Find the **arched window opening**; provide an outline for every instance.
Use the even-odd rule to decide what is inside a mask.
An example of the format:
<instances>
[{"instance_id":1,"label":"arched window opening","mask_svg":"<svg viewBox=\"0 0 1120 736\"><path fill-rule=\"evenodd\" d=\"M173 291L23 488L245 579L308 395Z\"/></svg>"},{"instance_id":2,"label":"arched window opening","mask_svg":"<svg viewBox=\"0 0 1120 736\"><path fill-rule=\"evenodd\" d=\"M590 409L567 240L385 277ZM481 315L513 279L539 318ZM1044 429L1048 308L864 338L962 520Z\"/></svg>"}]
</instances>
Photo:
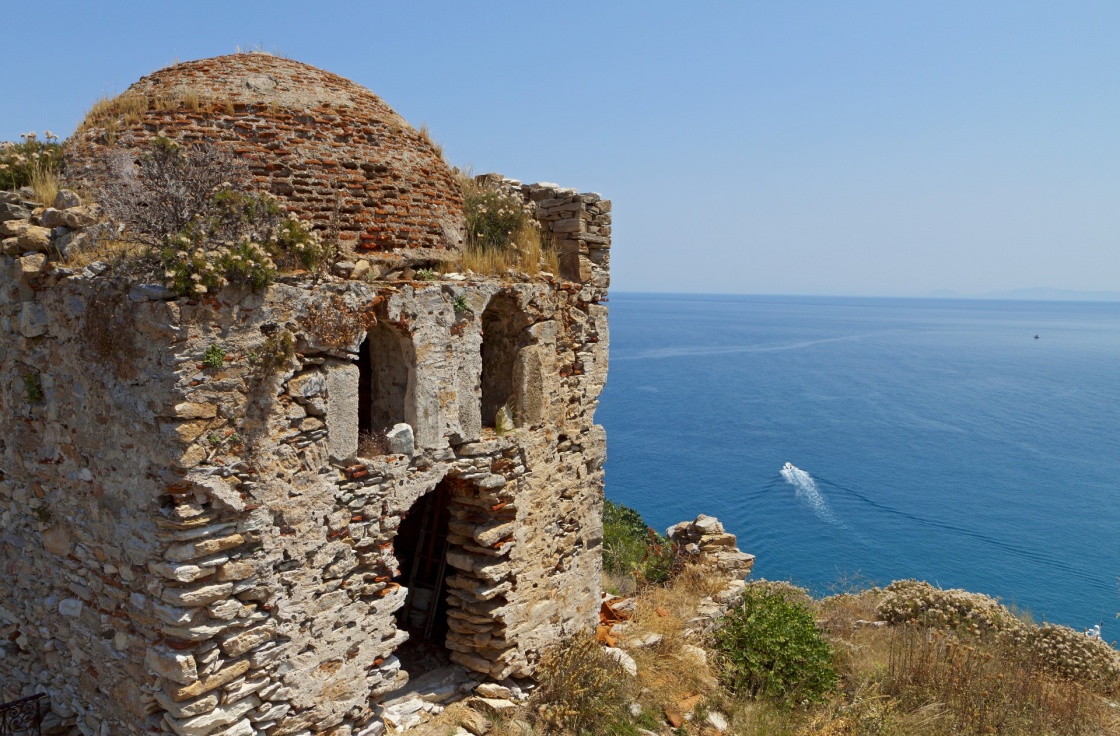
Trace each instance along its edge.
<instances>
[{"instance_id":1,"label":"arched window opening","mask_svg":"<svg viewBox=\"0 0 1120 736\"><path fill-rule=\"evenodd\" d=\"M414 352L410 341L389 324L378 323L368 333L359 350L359 409L358 413L359 435L359 455L368 457L385 453L384 440L386 432L399 422L414 424L415 417L410 409L415 369Z\"/></svg>"},{"instance_id":2,"label":"arched window opening","mask_svg":"<svg viewBox=\"0 0 1120 736\"><path fill-rule=\"evenodd\" d=\"M516 410L517 398L514 378L515 366L518 354L530 341L528 331L529 321L513 297L501 294L492 300L482 315L482 329L481 420L484 427L497 428L500 423L498 419L500 413L513 417Z\"/></svg>"}]
</instances>

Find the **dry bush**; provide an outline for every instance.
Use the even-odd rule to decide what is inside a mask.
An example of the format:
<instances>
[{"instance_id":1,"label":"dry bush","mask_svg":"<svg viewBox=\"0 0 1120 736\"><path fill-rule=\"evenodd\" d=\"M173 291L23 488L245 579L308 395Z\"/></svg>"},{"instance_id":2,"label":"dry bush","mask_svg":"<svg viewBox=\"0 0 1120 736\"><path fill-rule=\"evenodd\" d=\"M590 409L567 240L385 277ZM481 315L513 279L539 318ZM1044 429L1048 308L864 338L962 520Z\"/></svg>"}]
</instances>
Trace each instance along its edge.
<instances>
[{"instance_id":1,"label":"dry bush","mask_svg":"<svg viewBox=\"0 0 1120 736\"><path fill-rule=\"evenodd\" d=\"M877 604L882 594L881 590L874 589L855 594L846 594L831 596L815 603L815 610L818 623L833 648L833 664L839 678L841 690L854 699L866 687L869 680L874 682L890 657L890 638L885 630L870 623L878 621Z\"/></svg>"},{"instance_id":2,"label":"dry bush","mask_svg":"<svg viewBox=\"0 0 1120 736\"><path fill-rule=\"evenodd\" d=\"M830 596L815 603L818 620L822 628L833 636L850 636L863 627L858 622L873 622L879 620L878 604L883 592L878 589L872 589L856 593L849 593Z\"/></svg>"},{"instance_id":3,"label":"dry bush","mask_svg":"<svg viewBox=\"0 0 1120 736\"><path fill-rule=\"evenodd\" d=\"M1092 686L1100 692L1114 693L1120 690L1120 654L1107 643L1066 627L1049 624L1039 626L1023 621L991 597L956 589L942 590L924 582L906 580L893 583L885 589L878 611L883 620L893 623L915 623L926 628L948 630L965 637L994 638L1006 645L1033 657L1052 674Z\"/></svg>"},{"instance_id":4,"label":"dry bush","mask_svg":"<svg viewBox=\"0 0 1120 736\"><path fill-rule=\"evenodd\" d=\"M58 177L53 169L43 166L38 166L31 172L30 185L33 192L33 199L44 206L52 206L61 187Z\"/></svg>"},{"instance_id":5,"label":"dry bush","mask_svg":"<svg viewBox=\"0 0 1120 736\"><path fill-rule=\"evenodd\" d=\"M141 257L148 251L145 247L136 243L109 237L95 238L91 241L93 245L83 248L72 248L66 259L66 266L74 268L81 268L97 261L105 262L112 267L118 267L126 263L132 262Z\"/></svg>"},{"instance_id":6,"label":"dry bush","mask_svg":"<svg viewBox=\"0 0 1120 736\"><path fill-rule=\"evenodd\" d=\"M633 682L619 664L605 653L598 641L588 634L581 634L561 642L545 652L537 670L538 685L531 702L535 721L550 734L606 733L613 724L628 722L627 706L633 695Z\"/></svg>"},{"instance_id":7,"label":"dry bush","mask_svg":"<svg viewBox=\"0 0 1120 736\"><path fill-rule=\"evenodd\" d=\"M160 112L183 110L196 113L205 106L224 103L232 113L232 106L228 100L218 103L203 98L195 91L187 90L175 94L150 96L129 92L113 97L103 97L95 102L77 128L78 133L94 129L103 131L107 143L115 143L121 129L142 121L145 113L149 110Z\"/></svg>"},{"instance_id":8,"label":"dry bush","mask_svg":"<svg viewBox=\"0 0 1120 736\"><path fill-rule=\"evenodd\" d=\"M149 101L147 97L133 93L126 93L115 97L103 97L95 102L75 131L75 135L91 129L103 130L108 143L114 143L121 128L142 121L144 112L149 109Z\"/></svg>"},{"instance_id":9,"label":"dry bush","mask_svg":"<svg viewBox=\"0 0 1120 736\"><path fill-rule=\"evenodd\" d=\"M719 698L719 685L711 666L698 660L694 652L685 648L696 646L686 635L689 623L696 617L698 604L705 597L717 592L726 585L726 580L716 576L710 568L697 564L688 564L663 585L646 587L634 598L636 606L632 617L618 633L625 643L633 643L654 634L662 638L653 646L631 648L627 650L638 666L639 683L645 694L642 699L649 709L656 711L697 695L710 699Z\"/></svg>"},{"instance_id":10,"label":"dry bush","mask_svg":"<svg viewBox=\"0 0 1120 736\"><path fill-rule=\"evenodd\" d=\"M831 733L828 731L815 728L811 730L802 730L807 719L805 713L780 709L768 702L740 699L726 701L721 705L731 724L731 732L737 736L805 736Z\"/></svg>"},{"instance_id":11,"label":"dry bush","mask_svg":"<svg viewBox=\"0 0 1120 736\"><path fill-rule=\"evenodd\" d=\"M925 709L928 713L935 702L940 706L940 715L931 721L924 733L948 736L952 734L1001 734L1007 736L1024 736L1040 734L1086 735L1106 733L1110 716L1104 703L1088 689L1076 683L1053 677L1038 659L992 637L965 643L952 634L933 632L911 625L891 630L891 650L888 668L883 684L884 692L893 697L907 710Z\"/></svg>"},{"instance_id":12,"label":"dry bush","mask_svg":"<svg viewBox=\"0 0 1120 736\"><path fill-rule=\"evenodd\" d=\"M358 339L377 324L377 318L372 308L381 302L375 299L365 310L360 310L348 304L344 298L337 294L331 294L328 298L315 300L308 308L306 315L302 321L303 332L313 337L319 343L333 349L345 349L356 344Z\"/></svg>"},{"instance_id":13,"label":"dry bush","mask_svg":"<svg viewBox=\"0 0 1120 736\"><path fill-rule=\"evenodd\" d=\"M181 146L166 138L157 138L149 152L137 158L133 151L119 150L109 153L107 159L108 175L96 197L109 218L124 226L127 238L154 249L163 247L168 237L183 231L194 222L210 215L214 209L213 197L218 190L241 188L248 182L248 167L223 147L201 145Z\"/></svg>"},{"instance_id":14,"label":"dry bush","mask_svg":"<svg viewBox=\"0 0 1120 736\"><path fill-rule=\"evenodd\" d=\"M443 158L444 154L444 150L442 145L435 141L428 126L426 124L422 124L418 130L419 136L435 150L439 157Z\"/></svg>"},{"instance_id":15,"label":"dry bush","mask_svg":"<svg viewBox=\"0 0 1120 736\"><path fill-rule=\"evenodd\" d=\"M374 458L388 454L389 450L387 439L385 431L372 431L364 430L359 433L357 456L364 458Z\"/></svg>"}]
</instances>

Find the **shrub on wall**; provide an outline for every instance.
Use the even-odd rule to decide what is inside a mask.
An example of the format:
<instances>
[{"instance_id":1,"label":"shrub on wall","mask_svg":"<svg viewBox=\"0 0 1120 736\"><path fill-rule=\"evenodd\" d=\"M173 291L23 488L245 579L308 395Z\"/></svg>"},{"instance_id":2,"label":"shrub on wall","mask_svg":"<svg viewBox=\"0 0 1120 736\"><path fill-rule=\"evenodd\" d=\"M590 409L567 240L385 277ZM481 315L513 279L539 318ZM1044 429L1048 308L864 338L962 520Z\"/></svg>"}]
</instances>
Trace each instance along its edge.
<instances>
[{"instance_id":1,"label":"shrub on wall","mask_svg":"<svg viewBox=\"0 0 1120 736\"><path fill-rule=\"evenodd\" d=\"M459 181L463 190L466 237L462 268L484 274L501 273L511 269L529 274L537 274L542 266L555 274L559 268L556 253L542 244L539 223L533 216L530 207L520 198L503 190L500 184L485 177L474 178L469 172L459 171Z\"/></svg>"},{"instance_id":2,"label":"shrub on wall","mask_svg":"<svg viewBox=\"0 0 1120 736\"><path fill-rule=\"evenodd\" d=\"M259 288L269 285L278 272L300 269L316 270L333 251L308 224L290 215L269 195L245 192L247 175L245 167L224 150L208 146L182 146L165 138L156 138L150 150L136 161L126 152L116 152L110 162L110 175L99 195L109 217L123 228L122 237L140 244L158 259L163 283L179 294L197 296L230 284Z\"/></svg>"}]
</instances>

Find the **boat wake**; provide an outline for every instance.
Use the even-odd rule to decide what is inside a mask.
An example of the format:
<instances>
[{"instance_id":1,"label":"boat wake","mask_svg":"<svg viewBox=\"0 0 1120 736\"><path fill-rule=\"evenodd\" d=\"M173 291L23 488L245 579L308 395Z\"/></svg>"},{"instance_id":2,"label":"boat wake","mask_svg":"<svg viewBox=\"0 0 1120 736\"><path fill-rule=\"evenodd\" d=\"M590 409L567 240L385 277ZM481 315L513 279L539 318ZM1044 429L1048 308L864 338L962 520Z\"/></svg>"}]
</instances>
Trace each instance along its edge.
<instances>
[{"instance_id":1,"label":"boat wake","mask_svg":"<svg viewBox=\"0 0 1120 736\"><path fill-rule=\"evenodd\" d=\"M842 527L846 526L834 514L821 494L816 483L810 474L787 461L780 472L783 478L794 487L797 497L806 502L821 520Z\"/></svg>"}]
</instances>

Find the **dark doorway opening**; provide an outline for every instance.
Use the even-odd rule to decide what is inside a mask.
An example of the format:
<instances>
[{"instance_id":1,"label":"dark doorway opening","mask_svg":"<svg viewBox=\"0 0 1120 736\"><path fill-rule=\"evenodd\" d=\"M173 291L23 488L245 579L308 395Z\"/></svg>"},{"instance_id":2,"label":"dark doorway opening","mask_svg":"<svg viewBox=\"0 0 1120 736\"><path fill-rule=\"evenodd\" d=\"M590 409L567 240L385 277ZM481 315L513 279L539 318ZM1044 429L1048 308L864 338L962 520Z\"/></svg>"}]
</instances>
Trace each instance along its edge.
<instances>
[{"instance_id":1,"label":"dark doorway opening","mask_svg":"<svg viewBox=\"0 0 1120 736\"><path fill-rule=\"evenodd\" d=\"M394 543L394 552L399 565L399 574L394 580L408 590L406 601L396 614L398 627L409 632L409 641L395 651L406 671L414 676L450 664L445 642L449 630L448 625L447 578L456 571L447 564L448 538L450 514L451 483L446 479L414 503L401 522Z\"/></svg>"}]
</instances>

